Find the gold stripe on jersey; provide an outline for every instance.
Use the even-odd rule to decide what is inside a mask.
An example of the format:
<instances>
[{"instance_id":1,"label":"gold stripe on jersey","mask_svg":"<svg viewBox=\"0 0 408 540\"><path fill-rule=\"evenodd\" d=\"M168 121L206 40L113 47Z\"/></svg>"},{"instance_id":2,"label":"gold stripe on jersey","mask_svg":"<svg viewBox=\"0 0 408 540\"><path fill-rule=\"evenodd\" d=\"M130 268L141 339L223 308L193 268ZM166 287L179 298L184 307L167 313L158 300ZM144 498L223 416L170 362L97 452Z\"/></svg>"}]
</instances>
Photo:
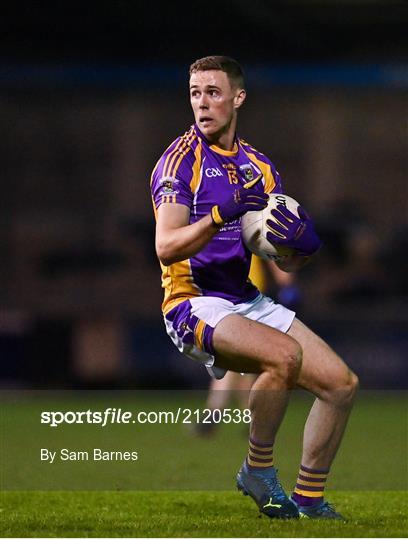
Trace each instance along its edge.
<instances>
[{"instance_id":1,"label":"gold stripe on jersey","mask_svg":"<svg viewBox=\"0 0 408 540\"><path fill-rule=\"evenodd\" d=\"M167 166L166 172L165 176L171 176L171 172L175 161L178 157L183 152L187 146L187 138L190 134L182 137L179 143L175 149L172 153L171 157Z\"/></svg>"},{"instance_id":2,"label":"gold stripe on jersey","mask_svg":"<svg viewBox=\"0 0 408 540\"><path fill-rule=\"evenodd\" d=\"M154 178L154 174L160 164L161 160L161 157L156 163L151 175L150 180L150 185L152 185ZM174 141L173 141L166 149L164 153L165 154L171 147Z\"/></svg>"},{"instance_id":3,"label":"gold stripe on jersey","mask_svg":"<svg viewBox=\"0 0 408 540\"><path fill-rule=\"evenodd\" d=\"M174 177L176 176L178 169L183 159L188 152L192 149L190 145L194 140L196 137L195 135L191 140L186 143L186 147L181 153L181 154L175 164L173 169L171 171L171 176Z\"/></svg>"},{"instance_id":4,"label":"gold stripe on jersey","mask_svg":"<svg viewBox=\"0 0 408 540\"><path fill-rule=\"evenodd\" d=\"M191 149L191 143L198 137L193 130L185 136L184 141L184 145L179 147L178 151L180 155L174 168L172 169L173 165L177 158L177 154L173 157L172 162L169 166L170 175L175 176L181 160Z\"/></svg>"},{"instance_id":5,"label":"gold stripe on jersey","mask_svg":"<svg viewBox=\"0 0 408 540\"><path fill-rule=\"evenodd\" d=\"M271 193L274 188L276 184L275 180L272 173L270 165L260 160L252 153L245 151L249 158L258 166L262 173L264 177L265 182L264 189L265 193Z\"/></svg>"},{"instance_id":6,"label":"gold stripe on jersey","mask_svg":"<svg viewBox=\"0 0 408 540\"><path fill-rule=\"evenodd\" d=\"M203 344L203 340L205 327L206 325L205 321L204 321L200 319L196 326L194 330L195 338L197 347L201 350L203 350L204 349Z\"/></svg>"},{"instance_id":7,"label":"gold stripe on jersey","mask_svg":"<svg viewBox=\"0 0 408 540\"><path fill-rule=\"evenodd\" d=\"M168 195L162 195L161 203L176 203L176 194L170 194Z\"/></svg>"},{"instance_id":8,"label":"gold stripe on jersey","mask_svg":"<svg viewBox=\"0 0 408 540\"><path fill-rule=\"evenodd\" d=\"M195 161L192 168L193 172L192 178L190 182L190 189L194 195L198 190L201 182L201 170L200 172L201 164L201 160L202 144L203 143L199 142L196 147L194 151L195 157Z\"/></svg>"},{"instance_id":9,"label":"gold stripe on jersey","mask_svg":"<svg viewBox=\"0 0 408 540\"><path fill-rule=\"evenodd\" d=\"M182 137L177 143L175 147L166 157L165 162L163 168L163 175L164 177L168 176L169 161L174 157L172 156L176 155L179 148L184 145L184 138Z\"/></svg>"},{"instance_id":10,"label":"gold stripe on jersey","mask_svg":"<svg viewBox=\"0 0 408 540\"><path fill-rule=\"evenodd\" d=\"M267 278L265 268L265 262L258 256L253 254L252 256L250 269L249 276L250 281L262 292L265 293L267 289Z\"/></svg>"},{"instance_id":11,"label":"gold stripe on jersey","mask_svg":"<svg viewBox=\"0 0 408 540\"><path fill-rule=\"evenodd\" d=\"M175 172L173 168L175 161L179 158L177 163L179 164L186 153L191 149L190 145L194 140L198 136L196 136L194 131L190 130L186 135L181 138L180 143L176 147L172 153L171 159L164 174L165 177L169 176L174 178Z\"/></svg>"},{"instance_id":12,"label":"gold stripe on jersey","mask_svg":"<svg viewBox=\"0 0 408 540\"><path fill-rule=\"evenodd\" d=\"M189 260L185 260L165 267L161 262L160 264L162 271L162 287L165 291L162 305L162 309L165 315L179 304L189 298L193 298L202 295L201 289L194 283ZM195 132L190 129L178 142L176 146L169 154L166 158L165 164L163 168L163 176L168 176L172 169L172 165L178 157L180 162L191 148L191 144L196 137ZM198 144L194 152L195 156L195 161L193 165L193 176L190 185L191 188L198 189L200 183L201 151L201 144ZM177 203L177 194L172 194L162 195L161 203ZM160 164L160 159L156 164L151 176L151 184L153 181L155 172ZM197 340L202 342L204 329L198 333ZM156 220L158 212L152 195L154 213Z\"/></svg>"},{"instance_id":13,"label":"gold stripe on jersey","mask_svg":"<svg viewBox=\"0 0 408 540\"><path fill-rule=\"evenodd\" d=\"M173 156L177 155L178 149L185 144L185 138L192 133L192 128L181 137L172 151L167 155L163 168L163 176L169 176L168 171L169 170L168 165Z\"/></svg>"},{"instance_id":14,"label":"gold stripe on jersey","mask_svg":"<svg viewBox=\"0 0 408 540\"><path fill-rule=\"evenodd\" d=\"M246 153L251 152L251 153L255 152L259 155L266 157L265 155L250 144L248 142L241 138L239 138L239 143L248 148L243 148L244 152Z\"/></svg>"},{"instance_id":15,"label":"gold stripe on jersey","mask_svg":"<svg viewBox=\"0 0 408 540\"><path fill-rule=\"evenodd\" d=\"M189 259L175 263L167 267L161 264L162 272L162 286L165 290L164 299L162 306L162 311L166 314L179 304L187 299L196 297L202 295L201 289L194 283Z\"/></svg>"}]
</instances>

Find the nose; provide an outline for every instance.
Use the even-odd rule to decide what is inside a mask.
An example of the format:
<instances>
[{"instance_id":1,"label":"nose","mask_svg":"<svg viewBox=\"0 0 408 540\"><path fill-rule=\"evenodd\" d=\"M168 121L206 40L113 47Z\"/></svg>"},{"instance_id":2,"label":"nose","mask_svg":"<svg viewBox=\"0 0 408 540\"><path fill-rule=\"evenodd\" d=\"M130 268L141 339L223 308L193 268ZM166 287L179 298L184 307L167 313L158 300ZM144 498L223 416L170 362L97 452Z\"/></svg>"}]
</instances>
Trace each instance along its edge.
<instances>
[{"instance_id":1,"label":"nose","mask_svg":"<svg viewBox=\"0 0 408 540\"><path fill-rule=\"evenodd\" d=\"M201 94L199 102L199 108L202 109L208 109L208 104L207 99L204 93L202 94Z\"/></svg>"}]
</instances>

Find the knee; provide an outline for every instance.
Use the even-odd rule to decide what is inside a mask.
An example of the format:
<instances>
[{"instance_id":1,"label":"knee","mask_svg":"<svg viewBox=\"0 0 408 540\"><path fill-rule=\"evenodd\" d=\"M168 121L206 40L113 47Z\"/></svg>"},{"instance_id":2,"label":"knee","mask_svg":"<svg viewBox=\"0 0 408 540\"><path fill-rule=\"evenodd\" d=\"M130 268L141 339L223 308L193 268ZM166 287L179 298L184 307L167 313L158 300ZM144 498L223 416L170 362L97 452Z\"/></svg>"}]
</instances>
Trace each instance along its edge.
<instances>
[{"instance_id":1,"label":"knee","mask_svg":"<svg viewBox=\"0 0 408 540\"><path fill-rule=\"evenodd\" d=\"M278 364L274 363L270 365L270 370L277 379L280 379L284 386L291 388L295 386L299 377L302 364L303 351L299 343L288 336L288 340L282 350Z\"/></svg>"},{"instance_id":2,"label":"knee","mask_svg":"<svg viewBox=\"0 0 408 540\"><path fill-rule=\"evenodd\" d=\"M287 352L285 356L285 360L284 365L286 368L288 382L293 386L295 385L298 379L300 372L302 364L303 355L303 351L299 343L293 340L293 341Z\"/></svg>"},{"instance_id":3,"label":"knee","mask_svg":"<svg viewBox=\"0 0 408 540\"><path fill-rule=\"evenodd\" d=\"M356 374L352 370L348 370L347 376L340 391L344 392L344 397L346 401L352 401L358 389L359 385L359 380Z\"/></svg>"},{"instance_id":4,"label":"knee","mask_svg":"<svg viewBox=\"0 0 408 540\"><path fill-rule=\"evenodd\" d=\"M355 373L348 369L344 377L338 381L331 393L331 401L335 402L339 406L349 408L352 406L354 399L359 387L359 379Z\"/></svg>"},{"instance_id":5,"label":"knee","mask_svg":"<svg viewBox=\"0 0 408 540\"><path fill-rule=\"evenodd\" d=\"M348 395L349 395L351 400L353 400L359 388L359 379L357 375L349 369Z\"/></svg>"}]
</instances>

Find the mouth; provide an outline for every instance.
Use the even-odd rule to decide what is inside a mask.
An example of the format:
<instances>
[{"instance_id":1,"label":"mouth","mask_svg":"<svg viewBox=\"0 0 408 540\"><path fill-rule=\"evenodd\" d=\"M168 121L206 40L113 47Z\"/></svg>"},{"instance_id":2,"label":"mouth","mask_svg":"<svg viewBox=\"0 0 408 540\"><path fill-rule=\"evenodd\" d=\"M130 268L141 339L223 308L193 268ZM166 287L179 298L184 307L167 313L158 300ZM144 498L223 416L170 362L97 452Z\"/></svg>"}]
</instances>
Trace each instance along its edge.
<instances>
[{"instance_id":1,"label":"mouth","mask_svg":"<svg viewBox=\"0 0 408 540\"><path fill-rule=\"evenodd\" d=\"M204 117L200 117L199 121L201 124L205 124L213 121L214 120L210 117L206 117L202 116Z\"/></svg>"}]
</instances>

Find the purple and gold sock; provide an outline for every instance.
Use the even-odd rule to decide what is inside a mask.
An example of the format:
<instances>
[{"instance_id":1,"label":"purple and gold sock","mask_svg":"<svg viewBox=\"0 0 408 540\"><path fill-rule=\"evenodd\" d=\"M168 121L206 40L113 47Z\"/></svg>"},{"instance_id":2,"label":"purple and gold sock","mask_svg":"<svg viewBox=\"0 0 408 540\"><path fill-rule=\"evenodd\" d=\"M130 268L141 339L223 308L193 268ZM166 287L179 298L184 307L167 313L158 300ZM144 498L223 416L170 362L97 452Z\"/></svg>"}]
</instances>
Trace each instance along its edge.
<instances>
[{"instance_id":1,"label":"purple and gold sock","mask_svg":"<svg viewBox=\"0 0 408 540\"><path fill-rule=\"evenodd\" d=\"M298 476L296 485L291 498L300 506L309 506L316 505L323 501L324 490L329 471L328 469L312 469L301 465Z\"/></svg>"},{"instance_id":2,"label":"purple and gold sock","mask_svg":"<svg viewBox=\"0 0 408 540\"><path fill-rule=\"evenodd\" d=\"M249 449L248 454L246 459L247 465L250 469L262 469L273 466L273 442L262 442L250 437L249 442Z\"/></svg>"}]
</instances>

